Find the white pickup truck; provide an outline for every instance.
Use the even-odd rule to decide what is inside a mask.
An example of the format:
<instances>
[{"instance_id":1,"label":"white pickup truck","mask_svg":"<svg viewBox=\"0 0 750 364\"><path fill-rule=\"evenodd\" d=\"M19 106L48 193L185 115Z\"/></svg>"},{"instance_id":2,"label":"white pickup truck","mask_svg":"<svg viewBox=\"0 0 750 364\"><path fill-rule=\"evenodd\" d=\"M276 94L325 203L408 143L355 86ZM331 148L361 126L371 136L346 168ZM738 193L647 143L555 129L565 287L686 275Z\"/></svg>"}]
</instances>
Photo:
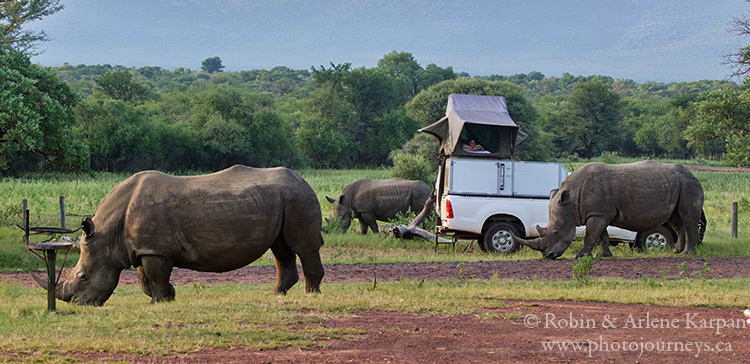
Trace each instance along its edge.
<instances>
[{"instance_id":1,"label":"white pickup truck","mask_svg":"<svg viewBox=\"0 0 750 364\"><path fill-rule=\"evenodd\" d=\"M544 227L548 222L548 208L550 192L558 188L568 174L568 170L560 163L523 162L511 160L517 142L525 136L509 115L505 98L500 96L450 94L448 98L445 116L436 122L418 131L434 135L440 143L439 150L441 157L439 174L436 184L436 208L440 217L436 235L449 235L456 239L478 239L483 250L494 252L513 252L518 248L511 237L511 232L526 239L538 236L536 225ZM676 236L668 226L661 226L653 230L639 233L612 227L607 228L611 243L630 242L641 248L664 248L674 243Z\"/></svg>"}]
</instances>

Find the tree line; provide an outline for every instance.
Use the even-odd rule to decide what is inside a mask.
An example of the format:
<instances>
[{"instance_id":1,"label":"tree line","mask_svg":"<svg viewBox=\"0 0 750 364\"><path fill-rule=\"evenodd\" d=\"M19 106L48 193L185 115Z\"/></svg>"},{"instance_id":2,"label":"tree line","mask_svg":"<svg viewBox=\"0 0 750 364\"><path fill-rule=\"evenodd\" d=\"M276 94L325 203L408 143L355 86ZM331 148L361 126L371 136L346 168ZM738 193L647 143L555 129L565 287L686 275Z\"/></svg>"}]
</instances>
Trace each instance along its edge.
<instances>
[{"instance_id":1,"label":"tree line","mask_svg":"<svg viewBox=\"0 0 750 364\"><path fill-rule=\"evenodd\" d=\"M721 156L726 144L724 140L700 144L690 144L690 128L702 93L739 89L730 81L705 81L670 83L638 83L599 75L547 77L538 72L505 76L474 77L432 64L422 67L410 53L394 51L383 56L374 68L354 67L349 63L324 65L296 71L285 67L225 73L219 57L206 59L203 70L168 70L158 67L129 68L107 65L85 65L44 68L31 64L26 55L7 46L1 49L6 64L17 65L12 69L3 66L3 71L27 74L26 79L3 77L3 92L18 93L29 97L39 92L45 100L58 98L59 105L45 105L34 127L24 128L20 112L1 112L4 138L1 167L8 174L51 167L73 170L137 171L142 169L179 170L215 170L237 163L263 167L276 166L327 168L373 167L390 164L397 153L413 153L420 148L425 160L434 159L435 141L414 135L417 129L442 118L449 93L503 95L508 101L510 114L530 137L518 147L518 158L530 160L552 160L571 157L591 158L606 152L632 156L683 158ZM23 83L55 85L56 89L28 91L16 89ZM5 110L24 109L4 95ZM49 116L56 113L63 116L65 127ZM40 144L32 141L43 135L49 139ZM59 135L43 128L65 131ZM9 135L11 129L24 138Z\"/></svg>"},{"instance_id":2,"label":"tree line","mask_svg":"<svg viewBox=\"0 0 750 364\"><path fill-rule=\"evenodd\" d=\"M36 44L50 40L43 31L29 30L25 26L63 9L59 0L17 0L0 2L0 174L10 174L51 169L78 172L91 170L132 171L150 168L165 170L215 170L237 163L266 167L280 165L292 167L337 168L382 166L391 163L400 167L429 171L435 162L436 141L414 131L442 118L449 93L459 93L506 96L511 116L530 137L517 147L516 158L528 160L553 160L563 158L592 158L607 152L636 157L725 158L730 165L750 166L750 86L746 78L740 87L731 81L709 80L670 83L638 82L601 75L548 77L536 70L526 74L477 76L432 64L422 67L410 53L393 51L383 56L374 68L353 67L351 63L322 65L301 71L281 66L266 70L226 72L218 55L204 60L200 71L183 68L169 70L156 66L129 68L117 65L69 65L47 68L33 64L28 57L37 54ZM745 77L750 74L749 47L724 55L726 63L736 66L734 76ZM742 17L730 19L730 32L742 37L750 34L750 19Z\"/></svg>"}]
</instances>

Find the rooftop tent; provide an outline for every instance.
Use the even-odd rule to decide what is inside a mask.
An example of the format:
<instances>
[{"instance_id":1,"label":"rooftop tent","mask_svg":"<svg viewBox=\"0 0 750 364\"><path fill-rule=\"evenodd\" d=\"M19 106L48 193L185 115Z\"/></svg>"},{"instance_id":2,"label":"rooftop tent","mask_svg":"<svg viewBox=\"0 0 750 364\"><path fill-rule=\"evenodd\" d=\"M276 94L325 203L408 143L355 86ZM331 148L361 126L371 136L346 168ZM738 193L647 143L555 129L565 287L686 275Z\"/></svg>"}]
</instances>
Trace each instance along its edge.
<instances>
[{"instance_id":1,"label":"rooftop tent","mask_svg":"<svg viewBox=\"0 0 750 364\"><path fill-rule=\"evenodd\" d=\"M501 158L509 158L513 155L513 151L519 132L519 128L513 121L508 113L505 98L501 96L491 96L450 94L446 110L446 116L434 123L419 130L436 136L439 140L441 154L448 155L454 155ZM465 151L462 146L472 139L483 147L486 151Z\"/></svg>"}]
</instances>

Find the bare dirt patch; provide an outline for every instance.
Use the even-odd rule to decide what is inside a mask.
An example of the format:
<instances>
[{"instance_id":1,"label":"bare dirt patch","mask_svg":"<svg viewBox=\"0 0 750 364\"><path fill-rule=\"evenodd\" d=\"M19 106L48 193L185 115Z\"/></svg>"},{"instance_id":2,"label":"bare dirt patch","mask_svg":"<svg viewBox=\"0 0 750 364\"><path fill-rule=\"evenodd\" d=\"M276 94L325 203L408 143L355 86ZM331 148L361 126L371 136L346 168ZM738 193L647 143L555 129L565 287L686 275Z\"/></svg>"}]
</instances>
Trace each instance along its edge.
<instances>
[{"instance_id":1,"label":"bare dirt patch","mask_svg":"<svg viewBox=\"0 0 750 364\"><path fill-rule=\"evenodd\" d=\"M176 363L376 363L387 362L391 363L558 362L567 363L590 362L620 362L705 363L750 362L750 329L727 327L740 325L744 321L741 310L699 307L679 307L577 302L534 301L507 301L508 308L487 311L505 318L482 319L469 315L442 317L392 312L366 312L347 318L330 319L326 324L333 328L351 328L364 330L366 334L349 336L346 340L319 341L313 349L260 351L247 349L215 350L165 356L147 355L117 355L106 353L66 353L77 361L110 361ZM570 279L572 260L536 260L524 261L327 265L325 282L368 282L376 274L378 281L403 279L486 279L496 275L500 279ZM679 258L598 259L590 276L638 279L644 277L671 279L679 277L680 272L703 271L706 263L710 268L709 278L750 277L750 258ZM274 281L274 268L252 266L226 273L205 273L176 269L172 276L172 284L222 284L239 283L254 284ZM27 273L2 272L0 280L28 286L34 285ZM122 272L120 284L137 284L137 274L134 269Z\"/></svg>"},{"instance_id":2,"label":"bare dirt patch","mask_svg":"<svg viewBox=\"0 0 750 364\"><path fill-rule=\"evenodd\" d=\"M488 279L494 275L499 279L530 280L534 279L553 280L571 278L573 260L527 260L517 261L439 262L417 263L344 264L326 265L324 282L367 282L376 277L378 281L395 280L406 278L414 280L423 280ZM707 265L710 269L707 277L716 279L738 277L750 277L750 258L708 258L675 257L671 258L605 259L597 259L590 277L609 278L640 279L644 277L671 279L677 278L683 271L687 273L702 272ZM225 273L212 273L200 272L184 269L176 269L171 273L171 284L180 285L197 283L208 284L221 284L244 283L250 284L269 283L275 281L275 266L249 266ZM0 272L0 281L10 280L22 285L30 287L36 285L27 272ZM134 285L138 283L136 269L129 269L122 272L119 285ZM45 276L45 272L37 272L41 276ZM302 277L301 266L299 272Z\"/></svg>"}]
</instances>

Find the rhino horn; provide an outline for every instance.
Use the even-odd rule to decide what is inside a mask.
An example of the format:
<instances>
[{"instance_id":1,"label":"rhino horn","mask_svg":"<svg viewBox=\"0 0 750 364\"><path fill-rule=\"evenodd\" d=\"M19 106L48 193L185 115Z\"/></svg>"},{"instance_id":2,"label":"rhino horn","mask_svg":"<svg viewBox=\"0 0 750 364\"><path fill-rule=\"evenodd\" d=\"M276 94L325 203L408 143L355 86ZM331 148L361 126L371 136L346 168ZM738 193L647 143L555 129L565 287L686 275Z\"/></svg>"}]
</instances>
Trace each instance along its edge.
<instances>
[{"instance_id":1,"label":"rhino horn","mask_svg":"<svg viewBox=\"0 0 750 364\"><path fill-rule=\"evenodd\" d=\"M334 203L335 201L336 200L328 196L325 196L326 200L331 203Z\"/></svg>"},{"instance_id":2,"label":"rhino horn","mask_svg":"<svg viewBox=\"0 0 750 364\"><path fill-rule=\"evenodd\" d=\"M546 234L547 229L542 227L538 225L536 225L536 229L540 236L540 237Z\"/></svg>"},{"instance_id":3,"label":"rhino horn","mask_svg":"<svg viewBox=\"0 0 750 364\"><path fill-rule=\"evenodd\" d=\"M543 250L542 249L541 238L531 239L533 240L527 240L519 237L514 234L511 233L513 240L522 245L528 246L530 248L539 251Z\"/></svg>"},{"instance_id":4,"label":"rhino horn","mask_svg":"<svg viewBox=\"0 0 750 364\"><path fill-rule=\"evenodd\" d=\"M46 290L48 289L46 280L44 280L39 277L32 271L29 272L33 279L38 285Z\"/></svg>"}]
</instances>

